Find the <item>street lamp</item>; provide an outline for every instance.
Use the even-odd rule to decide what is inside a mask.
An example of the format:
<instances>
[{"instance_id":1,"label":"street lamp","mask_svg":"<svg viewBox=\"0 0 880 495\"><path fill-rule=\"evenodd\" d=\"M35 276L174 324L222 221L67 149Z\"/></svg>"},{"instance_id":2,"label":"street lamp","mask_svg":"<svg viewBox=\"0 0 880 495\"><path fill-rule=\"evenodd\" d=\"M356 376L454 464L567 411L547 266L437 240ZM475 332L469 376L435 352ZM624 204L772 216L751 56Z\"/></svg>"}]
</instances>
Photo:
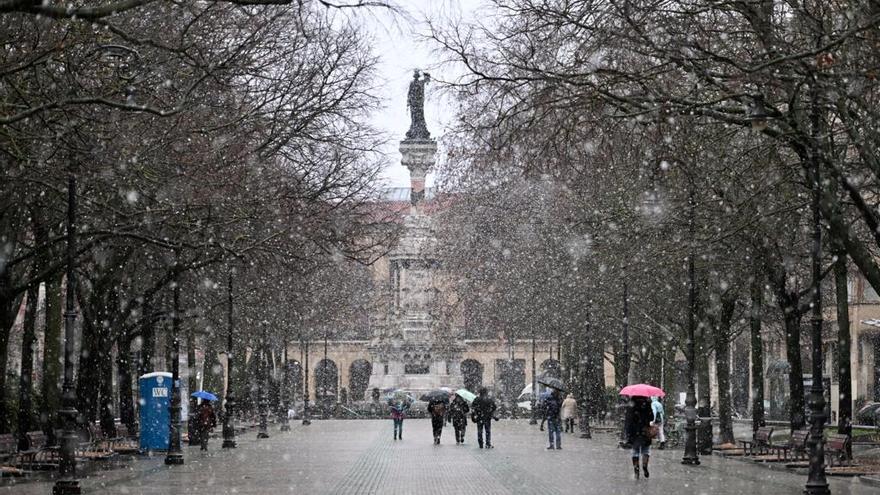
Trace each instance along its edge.
<instances>
[{"instance_id":1,"label":"street lamp","mask_svg":"<svg viewBox=\"0 0 880 495\"><path fill-rule=\"evenodd\" d=\"M236 448L235 432L234 425L234 408L235 404L233 388L233 377L232 373L233 369L233 295L232 280L233 274L231 270L228 272L227 285L227 323L228 327L227 340L227 384L225 402L225 411L223 425L223 441L222 448Z\"/></svg>"},{"instance_id":2,"label":"street lamp","mask_svg":"<svg viewBox=\"0 0 880 495\"><path fill-rule=\"evenodd\" d=\"M172 328L172 350L171 354L172 364L172 393L170 407L170 414L169 447L165 460L165 465L181 465L185 463L181 448L180 422L181 404L179 377L179 353L180 293L178 256L175 252L174 278L172 291L173 297Z\"/></svg>"},{"instance_id":3,"label":"street lamp","mask_svg":"<svg viewBox=\"0 0 880 495\"><path fill-rule=\"evenodd\" d=\"M268 322L264 320L262 323L262 342L260 356L259 371L261 376L258 379L258 393L259 423L257 437L259 439L270 438L267 430L268 426L268 409L267 386L268 371L267 340L266 335Z\"/></svg>"},{"instance_id":4,"label":"street lamp","mask_svg":"<svg viewBox=\"0 0 880 495\"><path fill-rule=\"evenodd\" d=\"M305 348L304 367L304 379L303 398L304 402L303 417L302 425L310 425L310 418L309 397L310 393L309 388L309 341L307 337L306 339L301 339L301 348Z\"/></svg>"},{"instance_id":5,"label":"street lamp","mask_svg":"<svg viewBox=\"0 0 880 495\"><path fill-rule=\"evenodd\" d=\"M821 305L821 267L822 245L820 202L821 198L821 176L820 163L817 156L818 150L814 148L811 154L813 178L811 204L813 225L811 267L813 283L811 328L812 358L812 370L810 432L807 442L810 452L809 474L804 493L811 495L828 495L830 491L825 474L824 459L824 439L825 405L823 385L823 368L822 335L823 319ZM814 79L811 88L818 101L818 88Z\"/></svg>"},{"instance_id":6,"label":"street lamp","mask_svg":"<svg viewBox=\"0 0 880 495\"><path fill-rule=\"evenodd\" d=\"M530 402L531 416L529 423L531 425L537 424L536 412L536 395L537 391L536 386L536 346L535 331L533 326L532 334L531 365L531 386L532 386Z\"/></svg>"},{"instance_id":7,"label":"street lamp","mask_svg":"<svg viewBox=\"0 0 880 495\"><path fill-rule=\"evenodd\" d=\"M288 415L288 410L290 409L288 387L288 375L290 372L290 364L288 360L288 356L287 341L284 344L284 362L282 368L282 373L280 389L282 408L282 413L280 419L281 425L279 430L285 432L290 431L290 427Z\"/></svg>"},{"instance_id":8,"label":"street lamp","mask_svg":"<svg viewBox=\"0 0 880 495\"><path fill-rule=\"evenodd\" d=\"M694 243L695 229L695 201L692 183L689 188L689 231L690 241L687 270L688 278L688 320L686 345L687 361L687 389L685 407L686 424L685 429L685 444L684 453L681 463L687 465L700 465L696 442L696 414L695 369L695 340L696 318L695 255Z\"/></svg>"},{"instance_id":9,"label":"street lamp","mask_svg":"<svg viewBox=\"0 0 880 495\"><path fill-rule=\"evenodd\" d=\"M59 477L53 487L53 495L79 495L81 490L76 474L75 448L77 443L75 430L78 413L76 409L77 398L73 380L73 359L75 334L74 327L77 316L74 299L76 283L75 272L76 240L76 178L72 171L68 178L66 277L65 337L64 346L64 370L62 390L62 407L59 412L63 425L60 454Z\"/></svg>"}]
</instances>

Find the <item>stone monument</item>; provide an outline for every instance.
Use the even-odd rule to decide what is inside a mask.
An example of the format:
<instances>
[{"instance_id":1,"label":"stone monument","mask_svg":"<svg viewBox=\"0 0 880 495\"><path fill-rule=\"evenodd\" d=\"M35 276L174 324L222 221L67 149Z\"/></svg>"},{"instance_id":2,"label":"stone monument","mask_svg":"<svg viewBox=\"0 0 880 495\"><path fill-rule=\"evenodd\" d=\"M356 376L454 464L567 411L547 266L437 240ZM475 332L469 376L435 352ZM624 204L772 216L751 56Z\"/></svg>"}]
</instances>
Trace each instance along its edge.
<instances>
[{"instance_id":1,"label":"stone monument","mask_svg":"<svg viewBox=\"0 0 880 495\"><path fill-rule=\"evenodd\" d=\"M437 147L436 141L431 138L424 118L424 101L425 87L431 77L416 70L406 98L412 122L404 140L400 143L401 163L408 168L411 177L410 210L403 218L404 228L398 243L389 254L390 294L388 323L383 330L374 335L370 349L373 365L369 387L382 390L402 389L418 393L443 386L455 389L462 386L460 366L463 345L446 342L437 335L441 287L439 283L435 240L430 217L424 209L425 177L434 164Z\"/></svg>"}]
</instances>

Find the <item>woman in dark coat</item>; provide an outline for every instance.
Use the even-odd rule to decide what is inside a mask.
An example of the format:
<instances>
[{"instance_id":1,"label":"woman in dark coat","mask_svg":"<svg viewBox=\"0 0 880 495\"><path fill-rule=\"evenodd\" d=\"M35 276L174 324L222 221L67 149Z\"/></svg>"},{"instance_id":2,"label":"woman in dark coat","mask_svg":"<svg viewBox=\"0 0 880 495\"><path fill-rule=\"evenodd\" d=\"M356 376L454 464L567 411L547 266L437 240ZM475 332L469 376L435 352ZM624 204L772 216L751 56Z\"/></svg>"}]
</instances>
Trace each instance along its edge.
<instances>
[{"instance_id":1,"label":"woman in dark coat","mask_svg":"<svg viewBox=\"0 0 880 495\"><path fill-rule=\"evenodd\" d=\"M217 425L216 416L212 405L209 401L205 400L198 406L198 410L196 418L196 425L201 442L201 450L206 451L210 432Z\"/></svg>"},{"instance_id":2,"label":"woman in dark coat","mask_svg":"<svg viewBox=\"0 0 880 495\"><path fill-rule=\"evenodd\" d=\"M446 418L447 406L447 402L445 401L434 399L428 403L427 409L431 417L432 426L434 441L434 445L439 445L443 427Z\"/></svg>"},{"instance_id":3,"label":"woman in dark coat","mask_svg":"<svg viewBox=\"0 0 880 495\"><path fill-rule=\"evenodd\" d=\"M449 408L448 419L452 424L454 428L456 440L456 444L464 444L465 433L467 422L467 417L470 410L467 401L460 396L456 394Z\"/></svg>"},{"instance_id":4,"label":"woman in dark coat","mask_svg":"<svg viewBox=\"0 0 880 495\"><path fill-rule=\"evenodd\" d=\"M647 397L632 397L631 402L626 412L625 428L626 442L631 445L631 451L632 463L635 477L638 478L640 474L639 461L640 456L642 461L642 469L645 479L649 477L648 467L650 455L651 438L648 431L654 417L653 410Z\"/></svg>"}]
</instances>

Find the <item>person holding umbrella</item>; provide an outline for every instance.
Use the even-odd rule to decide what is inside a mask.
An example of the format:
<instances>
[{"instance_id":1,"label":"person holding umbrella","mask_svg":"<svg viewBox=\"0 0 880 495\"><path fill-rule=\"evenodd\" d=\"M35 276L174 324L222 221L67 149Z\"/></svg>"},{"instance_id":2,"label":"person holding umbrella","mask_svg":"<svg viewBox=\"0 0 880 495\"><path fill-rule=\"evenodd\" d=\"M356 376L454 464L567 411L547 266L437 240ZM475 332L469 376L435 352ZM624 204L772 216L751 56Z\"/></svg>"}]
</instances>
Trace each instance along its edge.
<instances>
[{"instance_id":1,"label":"person holding umbrella","mask_svg":"<svg viewBox=\"0 0 880 495\"><path fill-rule=\"evenodd\" d=\"M620 395L632 397L626 412L624 430L627 444L631 446L631 456L634 473L634 477L638 479L640 475L639 461L641 457L641 471L646 479L650 477L648 469L651 443L657 432L657 428L653 425L654 413L648 398L654 396L662 397L666 394L659 388L644 384L626 386L620 391Z\"/></svg>"},{"instance_id":2,"label":"person holding umbrella","mask_svg":"<svg viewBox=\"0 0 880 495\"><path fill-rule=\"evenodd\" d=\"M479 448L484 448L483 432L485 431L485 448L489 449L493 448L491 441L491 423L492 419L498 420L494 416L497 407L494 400L489 397L487 388L481 387L479 390L479 396L473 400L471 417L477 426L478 442Z\"/></svg>"},{"instance_id":3,"label":"person holding umbrella","mask_svg":"<svg viewBox=\"0 0 880 495\"><path fill-rule=\"evenodd\" d=\"M422 400L428 400L427 410L431 417L432 429L434 441L434 445L439 445L447 412L449 400L448 392L438 389L423 396Z\"/></svg>"},{"instance_id":4,"label":"person holding umbrella","mask_svg":"<svg viewBox=\"0 0 880 495\"><path fill-rule=\"evenodd\" d=\"M410 400L408 395L401 391L396 391L388 400L391 411L391 417L393 421L393 426L394 440L402 440L402 432L403 422L406 417L406 414L410 406Z\"/></svg>"},{"instance_id":5,"label":"person holding umbrella","mask_svg":"<svg viewBox=\"0 0 880 495\"><path fill-rule=\"evenodd\" d=\"M470 410L468 403L465 397L469 396L473 400L474 395L465 389L459 389L456 393L454 398L449 408L448 421L452 423L454 429L456 440L456 444L459 445L464 443L467 421L467 417Z\"/></svg>"},{"instance_id":6,"label":"person holding umbrella","mask_svg":"<svg viewBox=\"0 0 880 495\"><path fill-rule=\"evenodd\" d=\"M561 450L561 418L562 398L559 389L553 389L550 395L545 402L545 417L547 421L547 428L549 440L549 445L546 450L552 450L554 449Z\"/></svg>"},{"instance_id":7,"label":"person holding umbrella","mask_svg":"<svg viewBox=\"0 0 880 495\"><path fill-rule=\"evenodd\" d=\"M196 417L196 430L201 442L200 450L207 451L208 443L210 432L217 424L216 417L211 401L217 400L217 397L209 392L199 391L192 394L192 397L200 398L202 401L197 410Z\"/></svg>"}]
</instances>

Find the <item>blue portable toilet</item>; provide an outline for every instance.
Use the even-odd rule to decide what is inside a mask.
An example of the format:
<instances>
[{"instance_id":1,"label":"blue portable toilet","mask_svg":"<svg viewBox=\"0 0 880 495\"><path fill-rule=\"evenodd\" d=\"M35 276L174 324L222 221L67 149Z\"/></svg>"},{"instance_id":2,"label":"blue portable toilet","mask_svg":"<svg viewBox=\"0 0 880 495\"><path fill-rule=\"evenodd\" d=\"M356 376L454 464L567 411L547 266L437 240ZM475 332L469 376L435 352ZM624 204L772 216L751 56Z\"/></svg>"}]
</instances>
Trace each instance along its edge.
<instances>
[{"instance_id":1,"label":"blue portable toilet","mask_svg":"<svg viewBox=\"0 0 880 495\"><path fill-rule=\"evenodd\" d=\"M140 431L140 450L167 450L169 443L170 417L170 406L172 374L168 372L152 372L139 377Z\"/></svg>"}]
</instances>

